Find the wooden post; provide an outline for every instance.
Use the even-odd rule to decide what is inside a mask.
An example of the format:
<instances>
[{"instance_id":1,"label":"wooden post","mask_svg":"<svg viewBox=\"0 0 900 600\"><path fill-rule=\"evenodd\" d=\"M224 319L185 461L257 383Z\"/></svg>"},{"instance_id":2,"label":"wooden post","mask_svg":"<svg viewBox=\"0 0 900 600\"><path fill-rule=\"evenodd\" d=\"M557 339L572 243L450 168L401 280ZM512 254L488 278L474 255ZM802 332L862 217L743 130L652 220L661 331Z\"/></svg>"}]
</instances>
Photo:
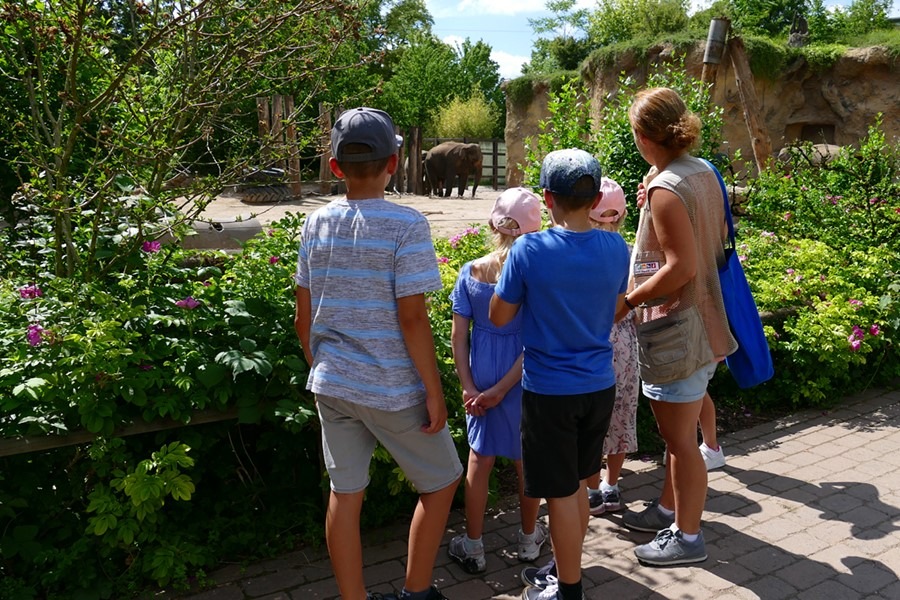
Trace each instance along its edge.
<instances>
[{"instance_id":1,"label":"wooden post","mask_svg":"<svg viewBox=\"0 0 900 600\"><path fill-rule=\"evenodd\" d=\"M723 17L711 19L703 61L703 67L701 77L702 82L714 86L717 75L717 70L723 56L727 34L730 26L730 21L726 18Z\"/></svg>"},{"instance_id":2,"label":"wooden post","mask_svg":"<svg viewBox=\"0 0 900 600\"><path fill-rule=\"evenodd\" d=\"M497 190L499 186L499 143L496 138L492 140L492 154L491 177L493 189Z\"/></svg>"},{"instance_id":3,"label":"wooden post","mask_svg":"<svg viewBox=\"0 0 900 600\"><path fill-rule=\"evenodd\" d=\"M740 37L732 37L728 44L735 73L737 87L744 109L744 115L750 136L755 160L759 172L764 171L771 156L771 143L768 133L763 127L757 95L744 44Z\"/></svg>"},{"instance_id":4,"label":"wooden post","mask_svg":"<svg viewBox=\"0 0 900 600\"><path fill-rule=\"evenodd\" d=\"M283 139L284 141L284 97L280 95L275 95L272 99L271 119L272 127L272 138L275 152L273 157L278 167L286 169L286 165ZM270 162L262 166L266 168L273 166Z\"/></svg>"},{"instance_id":5,"label":"wooden post","mask_svg":"<svg viewBox=\"0 0 900 600\"><path fill-rule=\"evenodd\" d=\"M300 197L302 194L302 185L300 173L300 162L295 121L293 96L286 96L284 108L285 114L285 120L287 124L285 131L285 140L287 152L286 158L288 179L291 190L294 197Z\"/></svg>"},{"instance_id":6,"label":"wooden post","mask_svg":"<svg viewBox=\"0 0 900 600\"><path fill-rule=\"evenodd\" d=\"M257 97L256 99L258 118L258 129L261 145L260 153L264 163L268 163L271 159L271 149L269 144L270 134L270 122L269 101L268 97Z\"/></svg>"},{"instance_id":7,"label":"wooden post","mask_svg":"<svg viewBox=\"0 0 900 600\"><path fill-rule=\"evenodd\" d=\"M410 132L409 157L409 174L410 188L413 193L417 195L424 195L424 189L422 155L422 135L420 127L411 127Z\"/></svg>"},{"instance_id":8,"label":"wooden post","mask_svg":"<svg viewBox=\"0 0 900 600\"><path fill-rule=\"evenodd\" d=\"M331 130L331 115L330 111L325 104L320 102L319 107L319 123L322 133L322 153L320 161L319 182L319 193L323 195L328 195L331 191L331 177L332 175L329 164L331 156L330 134Z\"/></svg>"}]
</instances>

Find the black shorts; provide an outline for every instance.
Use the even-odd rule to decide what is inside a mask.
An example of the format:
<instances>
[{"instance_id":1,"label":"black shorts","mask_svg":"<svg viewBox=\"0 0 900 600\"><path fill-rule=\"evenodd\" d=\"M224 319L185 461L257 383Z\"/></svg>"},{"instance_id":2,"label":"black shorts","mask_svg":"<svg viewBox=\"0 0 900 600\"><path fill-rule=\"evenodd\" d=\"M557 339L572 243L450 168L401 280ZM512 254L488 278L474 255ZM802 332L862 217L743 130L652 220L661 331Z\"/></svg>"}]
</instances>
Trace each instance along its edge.
<instances>
[{"instance_id":1,"label":"black shorts","mask_svg":"<svg viewBox=\"0 0 900 600\"><path fill-rule=\"evenodd\" d=\"M602 464L604 439L606 435L615 400L615 385L601 391L574 395L542 395L523 389L521 431L525 488L525 495L532 498L560 498L572 495L580 488L580 481L600 471Z\"/></svg>"}]
</instances>

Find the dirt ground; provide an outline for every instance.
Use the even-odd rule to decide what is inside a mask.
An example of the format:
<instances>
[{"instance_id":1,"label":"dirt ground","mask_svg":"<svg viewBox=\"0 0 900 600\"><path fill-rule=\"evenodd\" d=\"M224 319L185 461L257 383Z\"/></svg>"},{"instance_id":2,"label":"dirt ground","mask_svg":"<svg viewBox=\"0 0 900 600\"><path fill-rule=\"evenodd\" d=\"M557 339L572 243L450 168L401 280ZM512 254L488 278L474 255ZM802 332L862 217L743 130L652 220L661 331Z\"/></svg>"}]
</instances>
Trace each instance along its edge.
<instances>
[{"instance_id":1,"label":"dirt ground","mask_svg":"<svg viewBox=\"0 0 900 600\"><path fill-rule=\"evenodd\" d=\"M396 203L413 207L420 211L428 219L434 237L450 237L463 230L472 223L486 224L492 205L502 189L495 190L488 186L477 190L475 197L471 198L471 189L467 190L464 198L451 197L445 198L421 196L409 194L396 195L389 193L385 195L387 199ZM201 219L225 223L237 221L245 221L255 218L263 227L283 217L287 212L307 214L341 196L323 196L313 191L312 186L305 186L301 198L289 199L270 204L246 204L237 197L226 195L218 196L200 215Z\"/></svg>"}]
</instances>

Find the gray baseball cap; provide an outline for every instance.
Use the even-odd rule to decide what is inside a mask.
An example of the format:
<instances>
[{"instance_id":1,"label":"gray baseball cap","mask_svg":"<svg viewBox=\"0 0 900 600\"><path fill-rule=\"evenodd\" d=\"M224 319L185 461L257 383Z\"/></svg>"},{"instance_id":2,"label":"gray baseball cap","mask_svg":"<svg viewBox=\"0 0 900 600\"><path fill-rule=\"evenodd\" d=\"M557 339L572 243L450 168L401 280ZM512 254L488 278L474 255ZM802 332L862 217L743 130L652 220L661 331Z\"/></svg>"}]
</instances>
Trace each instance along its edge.
<instances>
[{"instance_id":1,"label":"gray baseball cap","mask_svg":"<svg viewBox=\"0 0 900 600\"><path fill-rule=\"evenodd\" d=\"M591 154L579 149L565 149L551 152L547 154L542 163L539 182L543 189L565 196L596 196L600 190L602 176L600 164ZM594 184L590 193L576 193L574 187L576 182L586 174L593 179Z\"/></svg>"},{"instance_id":2,"label":"gray baseball cap","mask_svg":"<svg viewBox=\"0 0 900 600\"><path fill-rule=\"evenodd\" d=\"M402 137L395 134L393 121L386 112L376 109L365 107L361 107L348 110L341 114L332 128L331 137L332 154L339 162L362 162L383 159L395 154L402 143ZM343 150L346 144L363 144L371 148L371 152L346 154Z\"/></svg>"}]
</instances>

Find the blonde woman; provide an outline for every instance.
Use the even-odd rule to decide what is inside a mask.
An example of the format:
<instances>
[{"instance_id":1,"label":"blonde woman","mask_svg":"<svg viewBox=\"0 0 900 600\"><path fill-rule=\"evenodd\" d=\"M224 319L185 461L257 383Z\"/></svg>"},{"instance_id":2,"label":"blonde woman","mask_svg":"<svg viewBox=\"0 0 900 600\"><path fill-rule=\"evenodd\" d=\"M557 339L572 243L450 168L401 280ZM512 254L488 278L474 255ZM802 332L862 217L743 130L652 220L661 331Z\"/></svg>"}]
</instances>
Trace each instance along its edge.
<instances>
[{"instance_id":1,"label":"blonde woman","mask_svg":"<svg viewBox=\"0 0 900 600\"><path fill-rule=\"evenodd\" d=\"M708 558L700 525L707 492L707 470L697 442L696 430L708 385L719 361L736 349L736 343L730 333L719 286L717 266L724 260L724 216L722 198L717 177L704 162L688 153L699 138L701 123L673 89L653 88L638 93L629 111L635 144L651 168L637 194L641 210L632 263L633 287L625 297L625 310L636 309L639 347L639 363L643 392L648 397L667 449L666 476L661 496L640 513L628 512L622 522L632 530L656 532L655 540L634 549L640 562L651 565L674 565L701 562Z\"/></svg>"}]
</instances>

